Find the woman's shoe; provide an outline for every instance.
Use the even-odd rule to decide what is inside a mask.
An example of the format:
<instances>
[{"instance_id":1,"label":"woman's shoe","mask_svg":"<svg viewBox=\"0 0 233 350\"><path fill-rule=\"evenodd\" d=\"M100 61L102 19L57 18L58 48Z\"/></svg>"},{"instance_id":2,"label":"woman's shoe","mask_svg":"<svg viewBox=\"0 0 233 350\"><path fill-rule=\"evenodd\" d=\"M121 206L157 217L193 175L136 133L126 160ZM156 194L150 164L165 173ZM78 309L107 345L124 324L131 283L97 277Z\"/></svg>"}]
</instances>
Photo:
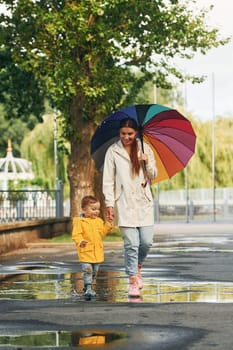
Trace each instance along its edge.
<instances>
[{"instance_id":1,"label":"woman's shoe","mask_svg":"<svg viewBox=\"0 0 233 350\"><path fill-rule=\"evenodd\" d=\"M139 289L142 289L143 287L142 275L141 274L142 265L138 265L138 271L136 277L137 275L137 281Z\"/></svg>"},{"instance_id":2,"label":"woman's shoe","mask_svg":"<svg viewBox=\"0 0 233 350\"><path fill-rule=\"evenodd\" d=\"M129 291L128 293L129 297L138 297L140 296L140 292L137 280L137 276L136 275L134 276L129 276Z\"/></svg>"}]
</instances>

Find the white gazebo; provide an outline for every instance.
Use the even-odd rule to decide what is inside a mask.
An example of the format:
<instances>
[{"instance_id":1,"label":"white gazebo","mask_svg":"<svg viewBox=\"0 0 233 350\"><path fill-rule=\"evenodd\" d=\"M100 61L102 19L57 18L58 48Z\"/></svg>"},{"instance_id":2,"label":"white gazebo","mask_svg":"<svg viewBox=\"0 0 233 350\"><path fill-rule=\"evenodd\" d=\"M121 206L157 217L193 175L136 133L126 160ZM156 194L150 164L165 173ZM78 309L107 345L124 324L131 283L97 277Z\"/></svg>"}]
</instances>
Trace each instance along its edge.
<instances>
[{"instance_id":1,"label":"white gazebo","mask_svg":"<svg viewBox=\"0 0 233 350\"><path fill-rule=\"evenodd\" d=\"M16 182L20 180L32 180L34 177L31 166L31 162L30 162L25 159L21 158L17 158L13 156L12 149L11 140L8 140L8 144L6 157L4 158L0 158L0 181L2 190L8 190L8 180L12 180Z\"/></svg>"}]
</instances>

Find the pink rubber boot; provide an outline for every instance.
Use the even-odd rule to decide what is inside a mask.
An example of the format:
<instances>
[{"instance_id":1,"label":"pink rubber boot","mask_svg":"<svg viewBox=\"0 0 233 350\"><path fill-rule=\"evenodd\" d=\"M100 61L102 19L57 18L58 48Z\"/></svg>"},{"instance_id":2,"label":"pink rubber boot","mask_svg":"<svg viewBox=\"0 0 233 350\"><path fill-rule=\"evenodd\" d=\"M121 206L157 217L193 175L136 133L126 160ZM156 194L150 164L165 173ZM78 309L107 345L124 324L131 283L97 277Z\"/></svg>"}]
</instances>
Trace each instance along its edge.
<instances>
[{"instance_id":1,"label":"pink rubber boot","mask_svg":"<svg viewBox=\"0 0 233 350\"><path fill-rule=\"evenodd\" d=\"M135 276L129 276L129 291L128 293L129 297L138 297L140 296L140 292L137 280L137 275L133 275Z\"/></svg>"}]
</instances>

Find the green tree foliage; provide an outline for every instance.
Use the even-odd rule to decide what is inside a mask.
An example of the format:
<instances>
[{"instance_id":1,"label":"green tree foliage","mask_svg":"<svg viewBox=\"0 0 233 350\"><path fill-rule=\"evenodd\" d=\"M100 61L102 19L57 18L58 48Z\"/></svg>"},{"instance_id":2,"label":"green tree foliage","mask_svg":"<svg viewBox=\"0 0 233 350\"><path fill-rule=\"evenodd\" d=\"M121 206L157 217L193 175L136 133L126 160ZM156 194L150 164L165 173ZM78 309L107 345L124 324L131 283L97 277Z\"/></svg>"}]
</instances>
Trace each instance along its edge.
<instances>
[{"instance_id":1,"label":"green tree foliage","mask_svg":"<svg viewBox=\"0 0 233 350\"><path fill-rule=\"evenodd\" d=\"M32 129L38 121L40 115L44 110L44 97L37 81L35 80L33 72L26 71L14 62L12 50L6 45L2 45L0 48L0 103L4 104L5 116L6 119L14 119L19 118L25 122L29 129ZM31 115L33 111L34 115ZM37 114L38 118L35 118Z\"/></svg>"},{"instance_id":2,"label":"green tree foliage","mask_svg":"<svg viewBox=\"0 0 233 350\"><path fill-rule=\"evenodd\" d=\"M41 120L40 115L44 110L44 98L38 84L34 78L33 72L27 72L19 67L12 59L12 53L6 45L1 45L0 48L0 132L1 136L0 143L0 155L5 154L8 139L11 139L14 147L14 156L20 157L20 145L25 134L34 127L39 120Z\"/></svg>"},{"instance_id":3,"label":"green tree foliage","mask_svg":"<svg viewBox=\"0 0 233 350\"><path fill-rule=\"evenodd\" d=\"M43 117L44 120L43 123L39 123L31 132L26 135L22 143L21 148L21 152L22 156L31 161L33 171L36 177L31 183L39 187L48 188L48 189L55 188L55 176L65 185L65 193L67 193L67 187L66 189L67 180L67 176L66 171L68 160L66 155L64 154L63 149L59 148L59 143L58 146L58 153L57 168L55 172L54 145L54 114L48 114Z\"/></svg>"},{"instance_id":4,"label":"green tree foliage","mask_svg":"<svg viewBox=\"0 0 233 350\"><path fill-rule=\"evenodd\" d=\"M0 157L2 158L6 156L6 155L7 146L9 138L12 142L13 150L13 155L16 157L20 157L20 145L23 139L25 134L29 131L27 124L20 119L9 119L5 117L5 112L3 107L4 106L0 104L0 136L1 134L0 141Z\"/></svg>"},{"instance_id":5,"label":"green tree foliage","mask_svg":"<svg viewBox=\"0 0 233 350\"><path fill-rule=\"evenodd\" d=\"M233 179L232 175L233 171L233 147L232 143L233 125L233 119L225 117L218 117L215 122L211 121L203 122L199 120L194 120L190 115L189 118L192 122L197 137L196 144L196 150L188 165L188 180L190 188L209 188L213 185L212 180L212 147L214 142L215 158L214 156L215 170L215 187L233 187ZM159 188L166 190L184 188L185 184L185 170L175 175L172 179L162 182ZM214 141L213 139L213 127L214 129Z\"/></svg>"},{"instance_id":6,"label":"green tree foliage","mask_svg":"<svg viewBox=\"0 0 233 350\"><path fill-rule=\"evenodd\" d=\"M232 141L233 129L233 117L230 118L217 118L214 129L215 139L215 163L216 183L216 187L233 187L233 145Z\"/></svg>"},{"instance_id":7,"label":"green tree foliage","mask_svg":"<svg viewBox=\"0 0 233 350\"><path fill-rule=\"evenodd\" d=\"M1 16L0 45L10 56L7 72L11 74L16 66L22 71L32 75L38 87L38 92L43 91L54 106L61 111L64 134L71 144L68 171L71 193L71 215L78 215L80 198L84 193L93 192L94 176L94 165L90 158L89 149L90 140L97 123L105 116L115 109L135 102L135 97L145 82L154 79L155 84L163 88L171 87L172 76L183 81L183 76L173 63L172 59L176 56L190 58L198 51L204 52L225 42L219 39L217 30L208 28L204 22L209 9L203 10L196 14L190 9L195 0L178 1L118 0L84 0L70 1L66 0L56 1L7 0L3 2L11 12L11 16ZM134 73L135 69L144 74L137 77Z\"/></svg>"}]
</instances>

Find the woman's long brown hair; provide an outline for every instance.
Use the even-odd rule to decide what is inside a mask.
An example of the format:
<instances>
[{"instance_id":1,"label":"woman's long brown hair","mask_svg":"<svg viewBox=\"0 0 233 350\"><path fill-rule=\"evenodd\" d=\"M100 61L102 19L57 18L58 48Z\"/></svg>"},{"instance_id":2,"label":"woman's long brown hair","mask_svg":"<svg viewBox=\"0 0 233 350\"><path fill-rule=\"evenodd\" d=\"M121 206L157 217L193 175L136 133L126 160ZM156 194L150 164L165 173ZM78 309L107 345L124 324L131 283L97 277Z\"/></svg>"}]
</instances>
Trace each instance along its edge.
<instances>
[{"instance_id":1,"label":"woman's long brown hair","mask_svg":"<svg viewBox=\"0 0 233 350\"><path fill-rule=\"evenodd\" d=\"M139 173L140 167L140 163L138 157L138 144L136 138L135 138L131 146L130 157L131 162L132 166L132 172L134 175L138 175ZM133 129L136 131L138 131L138 126L135 120L131 118L125 118L120 121L120 129L126 127L128 127Z\"/></svg>"}]
</instances>

